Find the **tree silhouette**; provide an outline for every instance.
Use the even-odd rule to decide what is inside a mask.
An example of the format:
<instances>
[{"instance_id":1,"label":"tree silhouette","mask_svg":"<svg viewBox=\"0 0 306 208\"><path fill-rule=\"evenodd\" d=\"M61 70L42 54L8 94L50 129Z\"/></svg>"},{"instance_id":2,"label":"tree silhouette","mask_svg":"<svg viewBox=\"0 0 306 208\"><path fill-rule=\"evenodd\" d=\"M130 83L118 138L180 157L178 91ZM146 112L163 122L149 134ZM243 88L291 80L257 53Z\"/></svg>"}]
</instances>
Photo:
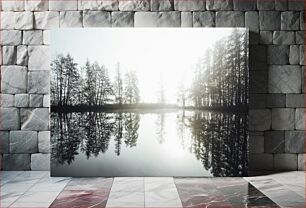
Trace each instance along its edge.
<instances>
[{"instance_id":1,"label":"tree silhouette","mask_svg":"<svg viewBox=\"0 0 306 208\"><path fill-rule=\"evenodd\" d=\"M57 105L69 105L77 103L77 97L79 89L79 82L80 77L79 73L77 69L77 65L74 61L72 57L68 54L64 57L61 53L52 61L51 66L51 103Z\"/></svg>"},{"instance_id":2,"label":"tree silhouette","mask_svg":"<svg viewBox=\"0 0 306 208\"><path fill-rule=\"evenodd\" d=\"M120 69L120 65L118 62L116 65L115 76L114 89L115 95L115 99L117 103L122 104L123 102L123 82L121 73Z\"/></svg>"},{"instance_id":3,"label":"tree silhouette","mask_svg":"<svg viewBox=\"0 0 306 208\"><path fill-rule=\"evenodd\" d=\"M136 71L130 70L132 71L128 71L125 75L125 86L124 95L125 103L128 104L132 104L139 103L140 99L139 91L138 86L138 80L137 76Z\"/></svg>"},{"instance_id":4,"label":"tree silhouette","mask_svg":"<svg viewBox=\"0 0 306 208\"><path fill-rule=\"evenodd\" d=\"M126 146L131 147L137 146L136 145L137 143L139 126L140 118L139 114L133 113L126 113L124 116L124 121L125 131L124 135L125 141Z\"/></svg>"}]
</instances>

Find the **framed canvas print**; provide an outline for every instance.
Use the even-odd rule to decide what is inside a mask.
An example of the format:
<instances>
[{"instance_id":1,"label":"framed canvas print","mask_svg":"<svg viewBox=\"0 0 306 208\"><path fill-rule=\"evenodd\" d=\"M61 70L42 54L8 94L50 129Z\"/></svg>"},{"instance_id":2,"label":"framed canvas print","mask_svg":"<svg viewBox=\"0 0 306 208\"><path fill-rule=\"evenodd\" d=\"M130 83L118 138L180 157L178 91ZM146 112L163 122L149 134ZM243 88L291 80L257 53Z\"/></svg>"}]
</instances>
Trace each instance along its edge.
<instances>
[{"instance_id":1,"label":"framed canvas print","mask_svg":"<svg viewBox=\"0 0 306 208\"><path fill-rule=\"evenodd\" d=\"M117 29L110 28L106 29L60 29L51 31L51 153L51 176L162 176L192 177L211 176L243 176L247 174L248 166L248 113L249 91L248 46L248 30L244 28L144 28Z\"/></svg>"}]
</instances>

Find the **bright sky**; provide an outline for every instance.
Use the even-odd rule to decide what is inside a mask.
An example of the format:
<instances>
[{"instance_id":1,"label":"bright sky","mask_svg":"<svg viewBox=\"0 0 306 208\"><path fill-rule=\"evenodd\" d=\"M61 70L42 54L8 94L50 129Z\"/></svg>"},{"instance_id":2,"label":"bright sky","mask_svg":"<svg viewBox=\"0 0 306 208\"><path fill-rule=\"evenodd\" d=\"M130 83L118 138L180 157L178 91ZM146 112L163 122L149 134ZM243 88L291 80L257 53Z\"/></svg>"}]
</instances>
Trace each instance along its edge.
<instances>
[{"instance_id":1,"label":"bright sky","mask_svg":"<svg viewBox=\"0 0 306 208\"><path fill-rule=\"evenodd\" d=\"M128 70L136 70L138 75L141 102L157 102L157 97L158 85L162 77L165 95L167 103L176 103L177 86L182 82L188 87L195 65L199 57L203 56L207 48L212 46L216 41L229 34L232 29L228 28L93 28L83 29L56 29L51 31L51 52L53 59L58 52L65 54L69 53L79 65L83 66L88 58L91 62L95 61L108 67L112 81L116 62L120 62L121 70L123 73Z\"/></svg>"}]
</instances>

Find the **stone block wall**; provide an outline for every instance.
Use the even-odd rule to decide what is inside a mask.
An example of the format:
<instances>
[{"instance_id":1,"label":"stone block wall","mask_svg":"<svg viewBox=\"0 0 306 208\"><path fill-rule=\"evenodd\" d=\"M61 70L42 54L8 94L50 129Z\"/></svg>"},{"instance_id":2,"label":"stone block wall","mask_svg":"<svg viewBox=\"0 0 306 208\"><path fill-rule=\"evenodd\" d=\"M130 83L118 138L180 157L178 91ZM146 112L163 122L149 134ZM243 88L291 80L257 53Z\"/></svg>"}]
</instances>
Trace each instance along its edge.
<instances>
[{"instance_id":1,"label":"stone block wall","mask_svg":"<svg viewBox=\"0 0 306 208\"><path fill-rule=\"evenodd\" d=\"M50 159L49 148L50 144L49 121L49 30L53 28L76 27L250 27L250 119L249 123L250 135L250 155L249 162L250 170L304 170L304 138L305 134L304 113L304 16L304 0L94 0L2 0L1 11L1 33L0 40L2 56L1 65L1 142L0 155L2 159L2 167L6 170L42 170L49 169Z\"/></svg>"}]
</instances>

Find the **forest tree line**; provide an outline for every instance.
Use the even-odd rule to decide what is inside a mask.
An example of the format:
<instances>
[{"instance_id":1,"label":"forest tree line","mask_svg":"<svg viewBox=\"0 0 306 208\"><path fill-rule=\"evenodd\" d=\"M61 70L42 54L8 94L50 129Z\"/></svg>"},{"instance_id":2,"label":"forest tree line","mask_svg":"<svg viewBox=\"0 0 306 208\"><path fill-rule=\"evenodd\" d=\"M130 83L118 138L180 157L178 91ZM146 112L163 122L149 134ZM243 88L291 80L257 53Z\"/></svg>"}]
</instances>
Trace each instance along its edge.
<instances>
[{"instance_id":1,"label":"forest tree line","mask_svg":"<svg viewBox=\"0 0 306 208\"><path fill-rule=\"evenodd\" d=\"M246 106L248 103L248 82L249 78L248 69L248 38L247 34L244 30L234 29L229 36L218 41L214 44L213 49L206 50L205 55L201 57L195 67L193 74L193 78L190 86L181 85L178 90L178 101L181 106L191 105L195 107L221 107Z\"/></svg>"},{"instance_id":2,"label":"forest tree line","mask_svg":"<svg viewBox=\"0 0 306 208\"><path fill-rule=\"evenodd\" d=\"M140 98L138 86L138 79L135 71L131 70L122 75L119 63L116 66L114 82L112 82L109 76L108 69L103 65L99 65L97 62L91 63L87 61L84 66L78 67L77 63L75 63L72 56L68 54L65 57L63 54L59 54L51 63L51 104L54 106L67 106L84 105L93 106L102 105L110 103L127 104L134 104L139 102Z\"/></svg>"},{"instance_id":3,"label":"forest tree line","mask_svg":"<svg viewBox=\"0 0 306 208\"><path fill-rule=\"evenodd\" d=\"M196 108L207 107L236 107L247 106L248 102L249 79L248 66L248 37L245 30L233 29L230 35L217 41L213 46L213 49L207 49L204 56L199 58L192 73L192 79L188 87L181 83L177 91L177 105L184 107L191 106ZM51 102L53 106L75 106L79 105L96 106L100 106L106 104L136 104L140 102L140 91L138 85L137 71L131 70L123 74L119 63L116 64L113 80L110 77L107 68L97 62L91 63L87 61L84 66L79 67L68 53L66 56L60 54L51 63L52 74L51 79ZM161 76L160 82L157 87L157 97L156 102L161 105L166 103L165 87Z\"/></svg>"}]
</instances>

